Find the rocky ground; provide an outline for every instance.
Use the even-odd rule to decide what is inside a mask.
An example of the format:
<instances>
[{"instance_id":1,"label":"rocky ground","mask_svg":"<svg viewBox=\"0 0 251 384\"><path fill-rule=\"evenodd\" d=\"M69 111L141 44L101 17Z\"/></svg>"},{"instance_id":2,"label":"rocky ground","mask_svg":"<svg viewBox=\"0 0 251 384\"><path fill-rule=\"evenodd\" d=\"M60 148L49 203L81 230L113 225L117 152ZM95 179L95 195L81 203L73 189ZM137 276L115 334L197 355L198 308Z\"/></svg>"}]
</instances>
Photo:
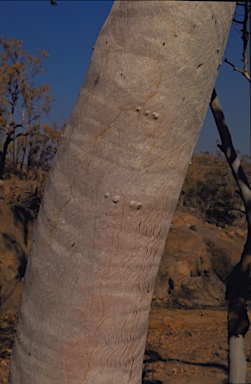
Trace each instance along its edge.
<instances>
[{"instance_id":1,"label":"rocky ground","mask_svg":"<svg viewBox=\"0 0 251 384\"><path fill-rule=\"evenodd\" d=\"M8 381L8 376L10 356L15 335L16 326L17 322L17 315L10 313L0 316L0 384L6 384Z\"/></svg>"},{"instance_id":2,"label":"rocky ground","mask_svg":"<svg viewBox=\"0 0 251 384\"><path fill-rule=\"evenodd\" d=\"M227 276L238 261L244 244L246 235L245 220L241 220L234 226L227 226L223 227L208 223L183 209L176 211L168 237L158 275L151 310L147 340L142 383L147 384L163 384L167 383L176 384L223 384L227 382L227 336L225 292L225 284ZM33 219L22 209L2 204L0 208L0 351L0 384L7 383L9 360L15 332L19 302L22 289L22 280L34 224ZM251 361L251 339L249 333L246 338L247 350L247 359ZM248 373L247 382L251 384L251 363L248 362Z\"/></svg>"},{"instance_id":3,"label":"rocky ground","mask_svg":"<svg viewBox=\"0 0 251 384\"><path fill-rule=\"evenodd\" d=\"M142 384L227 384L227 343L226 310L224 307L218 308L195 308L191 309L177 308L173 308L164 300L154 299L152 306L150 317L144 363ZM0 384L6 384L8 381L8 374L10 355L16 326L17 316L9 313L0 318L0 325L1 329L0 338ZM246 337L248 366L247 379L247 383L251 383L251 338L249 332Z\"/></svg>"},{"instance_id":4,"label":"rocky ground","mask_svg":"<svg viewBox=\"0 0 251 384\"><path fill-rule=\"evenodd\" d=\"M150 317L144 365L143 384L212 384L226 384L228 367L227 362L227 315L226 308L200 308L194 309L172 308L163 302L159 304L153 303ZM250 349L251 339L249 331L246 337L246 350L248 362L247 383L251 383L251 376Z\"/></svg>"}]
</instances>

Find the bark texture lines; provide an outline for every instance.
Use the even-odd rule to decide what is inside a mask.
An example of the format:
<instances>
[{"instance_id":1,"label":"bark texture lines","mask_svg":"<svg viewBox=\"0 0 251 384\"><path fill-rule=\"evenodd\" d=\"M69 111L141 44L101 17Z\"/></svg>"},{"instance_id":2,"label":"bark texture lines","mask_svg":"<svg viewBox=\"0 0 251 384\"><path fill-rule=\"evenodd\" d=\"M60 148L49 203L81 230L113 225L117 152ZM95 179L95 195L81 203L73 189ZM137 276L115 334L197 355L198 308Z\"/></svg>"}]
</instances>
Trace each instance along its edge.
<instances>
[{"instance_id":1,"label":"bark texture lines","mask_svg":"<svg viewBox=\"0 0 251 384\"><path fill-rule=\"evenodd\" d=\"M120 1L115 3L96 43L91 63L57 155L44 196L27 271L18 334L12 359L11 384L89 384L140 384L148 317L155 280L171 219L194 147L203 122L225 45L234 8L233 3L217 2ZM33 366L27 365L27 350L33 360ZM215 19L220 24L216 29Z\"/></svg>"}]
</instances>

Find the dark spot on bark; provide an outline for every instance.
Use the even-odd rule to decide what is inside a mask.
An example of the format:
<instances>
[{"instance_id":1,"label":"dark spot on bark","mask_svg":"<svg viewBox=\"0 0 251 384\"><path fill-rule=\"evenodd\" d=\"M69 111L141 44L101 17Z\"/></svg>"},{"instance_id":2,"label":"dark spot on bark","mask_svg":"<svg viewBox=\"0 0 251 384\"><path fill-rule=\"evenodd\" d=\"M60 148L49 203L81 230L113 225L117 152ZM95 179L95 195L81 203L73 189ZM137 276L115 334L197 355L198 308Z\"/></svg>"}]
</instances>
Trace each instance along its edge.
<instances>
[{"instance_id":1,"label":"dark spot on bark","mask_svg":"<svg viewBox=\"0 0 251 384\"><path fill-rule=\"evenodd\" d=\"M75 241L71 246L72 249L75 245Z\"/></svg>"},{"instance_id":2,"label":"dark spot on bark","mask_svg":"<svg viewBox=\"0 0 251 384\"><path fill-rule=\"evenodd\" d=\"M163 42L162 44L164 47L165 43L165 42Z\"/></svg>"},{"instance_id":3,"label":"dark spot on bark","mask_svg":"<svg viewBox=\"0 0 251 384\"><path fill-rule=\"evenodd\" d=\"M94 85L96 86L98 84L100 75L100 71L98 74L98 75L94 81Z\"/></svg>"},{"instance_id":4,"label":"dark spot on bark","mask_svg":"<svg viewBox=\"0 0 251 384\"><path fill-rule=\"evenodd\" d=\"M229 304L228 323L228 337L234 336L238 338L240 334L241 335L245 336L245 335L248 331L250 323L247 313L246 305L246 301L242 298L239 299L239 300L234 303L234 305Z\"/></svg>"},{"instance_id":5,"label":"dark spot on bark","mask_svg":"<svg viewBox=\"0 0 251 384\"><path fill-rule=\"evenodd\" d=\"M200 70L202 68L203 64L204 63L200 63L197 67L197 70Z\"/></svg>"}]
</instances>

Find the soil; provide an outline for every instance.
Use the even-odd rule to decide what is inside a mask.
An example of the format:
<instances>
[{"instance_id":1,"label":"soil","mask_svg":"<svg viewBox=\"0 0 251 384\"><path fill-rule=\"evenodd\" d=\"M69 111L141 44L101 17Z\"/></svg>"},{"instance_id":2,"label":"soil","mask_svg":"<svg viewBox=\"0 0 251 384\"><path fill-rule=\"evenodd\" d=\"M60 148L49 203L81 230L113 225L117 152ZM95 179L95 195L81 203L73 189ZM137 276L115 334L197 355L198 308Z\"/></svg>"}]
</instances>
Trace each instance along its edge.
<instances>
[{"instance_id":1,"label":"soil","mask_svg":"<svg viewBox=\"0 0 251 384\"><path fill-rule=\"evenodd\" d=\"M154 299L152 305L150 316L144 363L142 384L222 384L227 384L227 313L226 308L199 308L191 309L170 307L170 302L166 302L158 299ZM6 384L8 381L8 373L10 357L16 326L17 316L9 313L0 318L0 384ZM246 335L246 346L248 366L247 377L247 383L251 383L251 348L250 350L251 339L249 334Z\"/></svg>"},{"instance_id":2,"label":"soil","mask_svg":"<svg viewBox=\"0 0 251 384\"><path fill-rule=\"evenodd\" d=\"M17 320L18 316L11 313L8 313L0 317L0 384L6 384L8 381L8 373L9 369L10 355L12 351L12 347L15 335Z\"/></svg>"},{"instance_id":3,"label":"soil","mask_svg":"<svg viewBox=\"0 0 251 384\"><path fill-rule=\"evenodd\" d=\"M160 303L156 300L152 305L150 316L144 364L143 381L144 384L202 384L227 384L228 368L227 354L228 350L227 343L227 311L226 307L186 309L182 308L171 308L170 304ZM250 344L251 340L249 332L246 336L246 354L248 363L247 376L247 383L251 383Z\"/></svg>"}]
</instances>

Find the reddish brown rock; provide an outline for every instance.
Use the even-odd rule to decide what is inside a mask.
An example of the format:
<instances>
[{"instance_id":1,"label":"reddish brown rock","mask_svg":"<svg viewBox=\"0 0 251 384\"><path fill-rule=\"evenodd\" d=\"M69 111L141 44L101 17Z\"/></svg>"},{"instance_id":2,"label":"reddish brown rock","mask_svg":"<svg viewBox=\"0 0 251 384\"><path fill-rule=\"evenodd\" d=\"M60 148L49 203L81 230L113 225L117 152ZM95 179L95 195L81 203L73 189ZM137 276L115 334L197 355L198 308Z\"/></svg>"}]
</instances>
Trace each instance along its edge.
<instances>
[{"instance_id":1,"label":"reddish brown rock","mask_svg":"<svg viewBox=\"0 0 251 384\"><path fill-rule=\"evenodd\" d=\"M9 311L17 312L19 307L20 297L22 290L22 279L24 275L28 253L30 246L33 228L33 218L30 212L21 206L0 204L0 209L0 313L5 313Z\"/></svg>"},{"instance_id":2,"label":"reddish brown rock","mask_svg":"<svg viewBox=\"0 0 251 384\"><path fill-rule=\"evenodd\" d=\"M241 226L224 228L220 229L216 226L208 223L190 214L176 211L166 244L156 283L154 295L157 300L168 301L173 300L183 306L205 305L214 306L224 303L225 293L225 280L240 257L245 239L245 230ZM13 311L18 311L22 285L21 281L24 274L34 224L34 220L29 211L22 207L15 205L7 205L1 204L0 209L0 305L0 312Z\"/></svg>"},{"instance_id":3,"label":"reddish brown rock","mask_svg":"<svg viewBox=\"0 0 251 384\"><path fill-rule=\"evenodd\" d=\"M192 215L178 211L176 211L167 240L162 260L156 282L154 295L157 297L166 297L177 302L184 298L195 305L219 305L225 302L225 285L226 279L233 267L239 260L245 240L245 229L238 227L229 227L220 229L215 225L209 224L198 218Z\"/></svg>"}]
</instances>

